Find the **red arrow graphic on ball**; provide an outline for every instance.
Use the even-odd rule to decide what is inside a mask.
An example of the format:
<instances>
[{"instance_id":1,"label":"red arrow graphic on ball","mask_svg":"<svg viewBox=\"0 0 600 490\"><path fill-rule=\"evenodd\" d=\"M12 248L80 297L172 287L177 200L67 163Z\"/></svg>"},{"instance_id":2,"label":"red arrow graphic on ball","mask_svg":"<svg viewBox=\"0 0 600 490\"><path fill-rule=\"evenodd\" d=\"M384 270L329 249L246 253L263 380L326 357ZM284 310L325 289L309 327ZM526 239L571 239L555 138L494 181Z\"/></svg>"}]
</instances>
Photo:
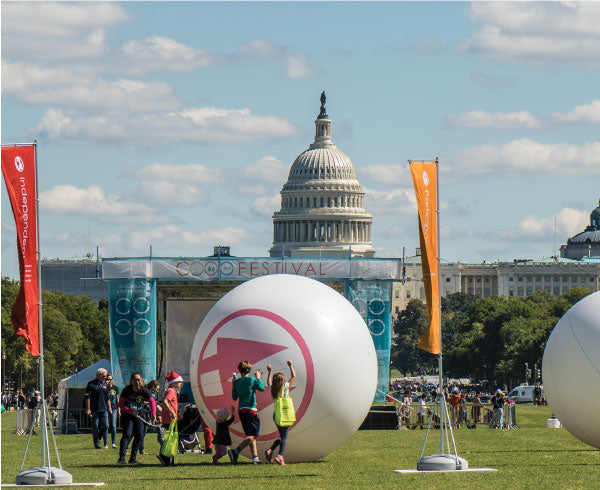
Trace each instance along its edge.
<instances>
[{"instance_id":1,"label":"red arrow graphic on ball","mask_svg":"<svg viewBox=\"0 0 600 490\"><path fill-rule=\"evenodd\" d=\"M200 383L204 402L213 413L220 408L230 407L233 402L231 396L231 384L228 380L237 369L237 365L244 358L254 365L253 370L261 369L266 376L266 366L256 366L259 362L289 347L251 340L234 338L217 338L217 353L199 361L198 366L198 379L200 380L202 374L218 370L218 379L221 385L222 394L210 396L206 394L205 387ZM264 392L257 392L257 402L259 410L272 404L272 397L266 388ZM263 384L266 384L266 377L263 375Z\"/></svg>"}]
</instances>

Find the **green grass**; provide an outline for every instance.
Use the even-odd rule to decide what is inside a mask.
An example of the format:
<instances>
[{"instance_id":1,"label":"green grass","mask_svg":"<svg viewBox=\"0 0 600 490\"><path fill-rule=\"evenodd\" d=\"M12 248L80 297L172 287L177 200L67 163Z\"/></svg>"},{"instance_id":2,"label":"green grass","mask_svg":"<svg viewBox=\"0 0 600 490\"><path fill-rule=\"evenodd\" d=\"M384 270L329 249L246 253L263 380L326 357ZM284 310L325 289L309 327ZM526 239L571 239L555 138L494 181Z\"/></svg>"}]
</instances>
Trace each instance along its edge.
<instances>
[{"instance_id":1,"label":"green grass","mask_svg":"<svg viewBox=\"0 0 600 490\"><path fill-rule=\"evenodd\" d=\"M227 463L214 467L209 455L189 454L176 456L177 467L162 468L155 457L158 447L154 433L147 436L146 448L150 454L138 457L143 464L136 467L116 467L117 449L93 450L90 435L56 436L63 468L71 473L75 482L104 482L107 488L145 489L220 488L301 488L324 489L367 488L393 488L428 489L435 488L538 489L591 489L600 487L600 451L577 440L564 429L546 429L545 422L550 415L550 408L519 405L517 409L517 421L521 429L507 430L491 430L482 425L475 430L459 429L454 432L459 455L467 460L470 467L490 467L499 470L493 473L413 474L395 474L394 469L415 468L425 431L359 431L332 454L314 463L290 464L283 468L276 465L255 466L245 462L235 467ZM13 412L2 414L2 438L1 443L2 483L14 483L27 437L13 435L15 416ZM33 436L24 468L40 465L40 436ZM439 453L439 432L430 433L426 454Z\"/></svg>"}]
</instances>

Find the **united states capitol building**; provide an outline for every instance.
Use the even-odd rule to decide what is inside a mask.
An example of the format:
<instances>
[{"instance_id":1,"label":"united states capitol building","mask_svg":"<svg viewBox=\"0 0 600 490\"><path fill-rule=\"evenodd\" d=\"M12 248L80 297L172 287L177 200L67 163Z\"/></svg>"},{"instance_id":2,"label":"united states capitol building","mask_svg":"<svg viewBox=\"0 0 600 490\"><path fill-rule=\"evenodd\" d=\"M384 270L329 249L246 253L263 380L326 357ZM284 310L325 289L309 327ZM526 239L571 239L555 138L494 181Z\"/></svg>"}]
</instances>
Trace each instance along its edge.
<instances>
[{"instance_id":1,"label":"united states capitol building","mask_svg":"<svg viewBox=\"0 0 600 490\"><path fill-rule=\"evenodd\" d=\"M273 242L269 251L270 257L345 257L374 258L375 250L372 240L373 217L364 207L365 192L358 179L356 169L351 159L334 144L331 137L331 120L327 114L325 93L322 93L320 110L315 121L315 141L293 161L287 179L282 188L280 209L273 214ZM472 264L441 261L440 288L443 297L460 291L482 297L501 296L524 296L540 290L557 295L576 287L584 287L594 290L600 290L600 205L591 212L589 227L572 237L560 248L560 256L535 260L519 259L509 262ZM86 289L95 288L94 296L105 294L96 281L87 281L84 288L76 283L74 274L82 278L97 275L80 275L95 270L96 260L91 258L87 260L48 260L41 262L44 288L78 294L90 294ZM419 249L414 255L405 259L405 280L394 283L392 303L393 314L399 313L412 298L425 300ZM69 273L70 268L77 272Z\"/></svg>"},{"instance_id":2,"label":"united states capitol building","mask_svg":"<svg viewBox=\"0 0 600 490\"><path fill-rule=\"evenodd\" d=\"M358 179L355 167L350 158L335 146L331 139L331 122L325 108L326 97L324 91L321 95L321 108L315 123L315 139L308 149L300 154L292 164L287 181L281 191L281 209L273 214L273 245L269 251L271 257L373 257L375 252L371 239L372 215L364 210L364 198L365 192Z\"/></svg>"},{"instance_id":3,"label":"united states capitol building","mask_svg":"<svg viewBox=\"0 0 600 490\"><path fill-rule=\"evenodd\" d=\"M371 238L373 216L364 209L364 192L351 159L334 145L331 138L331 122L325 107L326 98L324 92L321 96L321 107L315 123L315 138L313 143L294 160L288 178L281 191L281 209L273 214L273 245L269 251L271 256L280 257L318 256L323 257L374 256L375 252ZM556 295L580 286L595 290L600 289L600 206L592 212L590 225L585 232L570 239L561 249L561 256L534 260L518 259L511 262L472 264L441 261L440 286L442 297L461 291L483 297L502 295L509 296L525 296L541 289ZM395 314L404 309L410 298L425 300L419 249L414 255L405 260L406 277L404 281L395 283L393 290L393 310Z\"/></svg>"}]
</instances>

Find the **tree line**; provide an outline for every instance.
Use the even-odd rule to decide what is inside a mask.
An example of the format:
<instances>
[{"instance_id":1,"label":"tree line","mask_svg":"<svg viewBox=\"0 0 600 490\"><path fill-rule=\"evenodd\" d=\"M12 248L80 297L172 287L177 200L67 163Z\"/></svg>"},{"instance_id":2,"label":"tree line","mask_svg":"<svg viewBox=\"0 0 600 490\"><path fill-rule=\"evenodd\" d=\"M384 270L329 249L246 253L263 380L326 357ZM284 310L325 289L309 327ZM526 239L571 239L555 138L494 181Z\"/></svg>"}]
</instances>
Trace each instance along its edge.
<instances>
[{"instance_id":1,"label":"tree line","mask_svg":"<svg viewBox=\"0 0 600 490\"><path fill-rule=\"evenodd\" d=\"M537 291L525 297L511 297L501 296L482 298L464 293L456 293L442 299L442 318L443 368L445 376L457 378L470 377L479 380L486 380L497 385L514 385L525 380L525 362L532 371L535 365L540 369L547 340L556 323L572 305L594 291L579 286L556 297L545 291ZM418 349L416 345L424 333L429 321L426 306L419 299L412 299L397 317L392 328L396 336L391 351L391 364L406 376L436 373L438 356Z\"/></svg>"},{"instance_id":2,"label":"tree line","mask_svg":"<svg viewBox=\"0 0 600 490\"><path fill-rule=\"evenodd\" d=\"M502 296L483 298L463 293L456 293L442 299L442 331L444 374L449 377L465 377L512 385L524 380L524 364L540 367L546 342L554 326L569 308L592 291L584 288L575 288L556 297L542 290L525 297L510 297ZM57 386L59 380L104 358L110 359L108 319L108 305L106 300L96 301L88 297L43 290L43 306L45 386L49 388ZM432 374L437 371L437 357L416 347L428 324L427 306L417 299L412 299L397 317L393 326L395 337L391 351L391 365L406 375ZM14 387L31 389L37 385L38 368L37 360L26 351L23 338L15 336L10 316L19 288L19 282L2 277L1 313L2 351L6 356L4 363L6 381L14 383Z\"/></svg>"},{"instance_id":3,"label":"tree line","mask_svg":"<svg viewBox=\"0 0 600 490\"><path fill-rule=\"evenodd\" d=\"M59 380L104 358L109 359L108 304L106 300L97 301L85 296L42 290L42 301L44 344L44 368L45 380L44 384L47 389L56 388ZM11 318L11 310L19 291L19 282L3 277L1 281L2 292L1 297L1 315L2 351L6 358L3 362L5 366L4 380L16 389L22 387L28 390L38 386L38 360L26 351L23 338L15 336Z\"/></svg>"}]
</instances>

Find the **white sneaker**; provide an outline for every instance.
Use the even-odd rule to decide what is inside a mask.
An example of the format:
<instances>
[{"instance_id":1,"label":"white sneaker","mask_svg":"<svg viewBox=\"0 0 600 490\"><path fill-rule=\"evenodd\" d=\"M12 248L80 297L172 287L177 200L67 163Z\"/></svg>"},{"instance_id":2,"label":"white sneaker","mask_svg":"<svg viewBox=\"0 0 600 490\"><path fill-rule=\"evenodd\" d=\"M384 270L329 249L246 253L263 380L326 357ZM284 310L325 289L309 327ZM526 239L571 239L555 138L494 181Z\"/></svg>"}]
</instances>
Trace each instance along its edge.
<instances>
[{"instance_id":1,"label":"white sneaker","mask_svg":"<svg viewBox=\"0 0 600 490\"><path fill-rule=\"evenodd\" d=\"M112 444L112 448L117 448L117 445L116 444Z\"/></svg>"}]
</instances>

